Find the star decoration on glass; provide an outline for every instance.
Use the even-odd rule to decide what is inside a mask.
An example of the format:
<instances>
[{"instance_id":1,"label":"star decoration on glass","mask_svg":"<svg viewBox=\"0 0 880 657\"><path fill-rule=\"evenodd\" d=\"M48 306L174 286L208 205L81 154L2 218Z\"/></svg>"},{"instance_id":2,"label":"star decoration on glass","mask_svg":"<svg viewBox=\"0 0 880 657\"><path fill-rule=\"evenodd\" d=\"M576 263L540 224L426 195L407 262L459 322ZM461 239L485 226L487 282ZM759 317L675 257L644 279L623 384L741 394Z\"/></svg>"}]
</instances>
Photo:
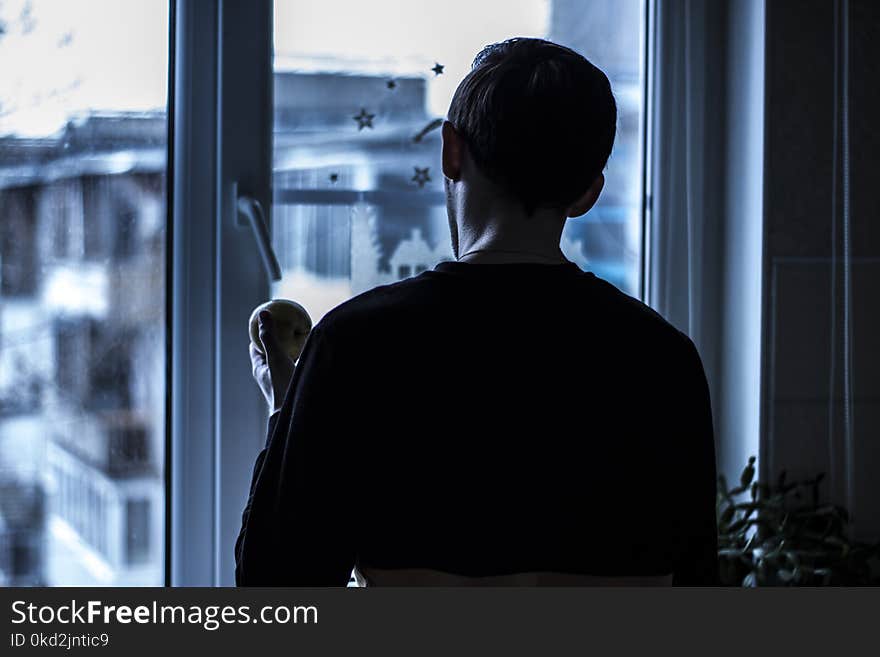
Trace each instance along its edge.
<instances>
[{"instance_id":1,"label":"star decoration on glass","mask_svg":"<svg viewBox=\"0 0 880 657\"><path fill-rule=\"evenodd\" d=\"M431 181L429 174L429 167L422 168L414 167L415 173L411 180L419 185L421 189L427 182Z\"/></svg>"},{"instance_id":2,"label":"star decoration on glass","mask_svg":"<svg viewBox=\"0 0 880 657\"><path fill-rule=\"evenodd\" d=\"M386 82L386 87L390 90L396 89L397 83L395 80L391 79Z\"/></svg>"},{"instance_id":3,"label":"star decoration on glass","mask_svg":"<svg viewBox=\"0 0 880 657\"><path fill-rule=\"evenodd\" d=\"M368 113L365 108L361 108L360 112L356 115L352 117L358 124L358 131L362 130L364 127L373 128L372 122L376 115Z\"/></svg>"},{"instance_id":4,"label":"star decoration on glass","mask_svg":"<svg viewBox=\"0 0 880 657\"><path fill-rule=\"evenodd\" d=\"M334 184L338 182L339 177L338 173L334 173L329 174L329 179L330 183Z\"/></svg>"},{"instance_id":5,"label":"star decoration on glass","mask_svg":"<svg viewBox=\"0 0 880 657\"><path fill-rule=\"evenodd\" d=\"M435 62L435 66L431 69L435 74L435 76L438 76L444 72L444 65Z\"/></svg>"}]
</instances>

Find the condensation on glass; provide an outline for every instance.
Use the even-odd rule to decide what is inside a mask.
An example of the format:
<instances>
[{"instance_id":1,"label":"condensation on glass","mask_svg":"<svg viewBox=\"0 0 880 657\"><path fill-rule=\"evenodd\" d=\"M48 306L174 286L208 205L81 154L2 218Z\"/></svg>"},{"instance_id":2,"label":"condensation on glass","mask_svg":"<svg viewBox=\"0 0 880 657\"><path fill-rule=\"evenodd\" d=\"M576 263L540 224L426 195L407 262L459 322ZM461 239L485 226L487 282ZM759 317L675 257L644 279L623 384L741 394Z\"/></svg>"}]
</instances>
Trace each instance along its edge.
<instances>
[{"instance_id":1,"label":"condensation on glass","mask_svg":"<svg viewBox=\"0 0 880 657\"><path fill-rule=\"evenodd\" d=\"M455 87L468 71L473 57L485 45L518 35L548 38L580 51L608 74L619 108L618 137L606 171L606 186L598 205L586 216L568 221L561 244L566 257L631 294L638 294L639 281L641 204L642 0L527 0L523 2L454 0L447 2L376 0L372 2L316 3L303 0L276 0L274 20L274 172L273 243L283 270L283 278L273 289L274 296L295 299L307 307L315 322L336 305L367 289L416 275L452 255L440 164L440 120L445 117Z\"/></svg>"},{"instance_id":2,"label":"condensation on glass","mask_svg":"<svg viewBox=\"0 0 880 657\"><path fill-rule=\"evenodd\" d=\"M166 220L165 199L168 1L68 0L7 1L0 3L0 73L0 585L163 585L164 577L165 277Z\"/></svg>"}]
</instances>

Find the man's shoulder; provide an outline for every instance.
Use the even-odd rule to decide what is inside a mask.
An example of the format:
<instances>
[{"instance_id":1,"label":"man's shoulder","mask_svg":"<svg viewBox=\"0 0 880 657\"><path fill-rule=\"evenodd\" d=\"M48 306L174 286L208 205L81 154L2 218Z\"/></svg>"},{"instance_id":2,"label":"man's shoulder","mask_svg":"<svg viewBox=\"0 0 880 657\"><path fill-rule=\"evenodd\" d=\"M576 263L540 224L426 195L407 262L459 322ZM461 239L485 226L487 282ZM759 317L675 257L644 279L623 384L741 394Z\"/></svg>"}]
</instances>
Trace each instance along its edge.
<instances>
[{"instance_id":1,"label":"man's shoulder","mask_svg":"<svg viewBox=\"0 0 880 657\"><path fill-rule=\"evenodd\" d=\"M592 314L599 310L601 319L608 331L627 337L631 346L639 345L650 350L661 350L666 354L675 358L696 354L696 349L691 339L667 320L658 312L640 300L628 295L609 282L591 273L583 272L584 291L599 305L588 310ZM426 273L403 280L377 286L356 295L335 307L325 315L319 323L325 334L346 334L359 336L371 331L383 331L404 317L418 311L420 305L433 303L431 292L436 280ZM572 297L572 305L579 301Z\"/></svg>"},{"instance_id":2,"label":"man's shoulder","mask_svg":"<svg viewBox=\"0 0 880 657\"><path fill-rule=\"evenodd\" d=\"M643 302L626 294L607 282L598 279L601 286L599 294L605 296L604 307L608 324L605 328L606 335L614 337L608 340L625 353L626 357L646 383L660 397L681 395L683 390L691 391L706 388L705 369L699 351L691 337L663 317L660 313Z\"/></svg>"},{"instance_id":3,"label":"man's shoulder","mask_svg":"<svg viewBox=\"0 0 880 657\"><path fill-rule=\"evenodd\" d=\"M609 322L611 330L621 331L634 339L647 340L649 344L666 347L679 353L695 349L693 342L685 333L677 328L657 311L642 301L627 294L602 278L595 277L597 293L605 309L605 319Z\"/></svg>"},{"instance_id":4,"label":"man's shoulder","mask_svg":"<svg viewBox=\"0 0 880 657\"><path fill-rule=\"evenodd\" d=\"M419 298L419 288L425 284L427 279L421 275L403 280L377 286L355 295L327 312L318 324L324 333L337 333L341 330L349 331L372 327L389 320L396 310L405 309Z\"/></svg>"}]
</instances>

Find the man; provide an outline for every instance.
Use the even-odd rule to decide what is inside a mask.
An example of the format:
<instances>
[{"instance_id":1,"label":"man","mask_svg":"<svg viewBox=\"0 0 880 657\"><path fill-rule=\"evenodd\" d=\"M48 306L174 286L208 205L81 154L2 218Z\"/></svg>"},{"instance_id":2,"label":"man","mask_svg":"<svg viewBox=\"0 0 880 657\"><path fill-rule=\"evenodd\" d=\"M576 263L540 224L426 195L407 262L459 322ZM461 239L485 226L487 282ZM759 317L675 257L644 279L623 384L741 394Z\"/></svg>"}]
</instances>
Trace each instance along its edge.
<instances>
[{"instance_id":1,"label":"man","mask_svg":"<svg viewBox=\"0 0 880 657\"><path fill-rule=\"evenodd\" d=\"M332 310L313 329L295 368L279 347L270 315L260 319L267 359L251 345L254 372L272 410L266 447L258 457L236 552L239 585L346 585L351 572L370 584L716 584L715 457L710 403L701 361L691 341L647 307L566 259L558 246L566 218L584 215L599 198L615 132L616 108L607 77L579 54L545 40L514 39L484 48L455 93L443 129L442 161L454 260L415 277L363 293Z\"/></svg>"}]
</instances>

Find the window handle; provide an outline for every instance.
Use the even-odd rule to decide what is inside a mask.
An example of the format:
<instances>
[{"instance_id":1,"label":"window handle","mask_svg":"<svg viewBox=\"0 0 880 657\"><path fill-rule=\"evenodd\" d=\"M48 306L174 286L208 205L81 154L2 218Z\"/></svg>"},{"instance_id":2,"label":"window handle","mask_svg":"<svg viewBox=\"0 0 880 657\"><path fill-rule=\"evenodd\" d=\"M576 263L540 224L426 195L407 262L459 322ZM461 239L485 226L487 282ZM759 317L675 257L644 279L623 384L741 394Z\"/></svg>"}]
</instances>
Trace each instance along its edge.
<instances>
[{"instance_id":1,"label":"window handle","mask_svg":"<svg viewBox=\"0 0 880 657\"><path fill-rule=\"evenodd\" d=\"M263 209L259 201L247 195L242 194L237 197L237 213L245 217L250 225L267 274L271 281L280 281L282 277L280 266L275 253L272 247Z\"/></svg>"}]
</instances>

